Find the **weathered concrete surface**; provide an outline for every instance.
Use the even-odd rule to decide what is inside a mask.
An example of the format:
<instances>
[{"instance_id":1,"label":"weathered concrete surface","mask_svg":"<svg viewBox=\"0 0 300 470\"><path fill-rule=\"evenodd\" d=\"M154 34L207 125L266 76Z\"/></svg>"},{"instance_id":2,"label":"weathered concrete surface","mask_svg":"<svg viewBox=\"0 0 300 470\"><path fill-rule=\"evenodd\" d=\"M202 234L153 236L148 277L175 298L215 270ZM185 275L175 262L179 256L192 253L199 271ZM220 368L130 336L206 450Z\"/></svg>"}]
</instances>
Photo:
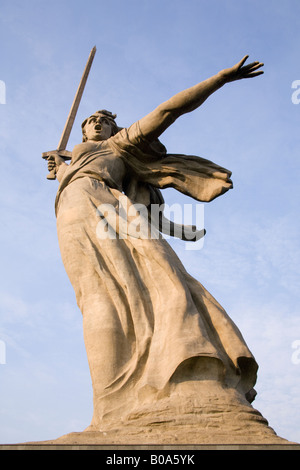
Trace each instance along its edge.
<instances>
[{"instance_id":1,"label":"weathered concrete surface","mask_svg":"<svg viewBox=\"0 0 300 470\"><path fill-rule=\"evenodd\" d=\"M239 448L246 445L261 448L261 446L278 446L282 449L289 445L293 449L300 449L300 444L291 442L277 435L264 417L235 390L222 387L214 381L203 381L196 384L193 395L191 382L187 383L187 389L182 390L182 395L172 395L153 402L138 404L130 413L125 416L120 415L119 419L104 421L101 429L93 429L89 427L81 432L73 432L62 436L56 439L40 442L26 442L18 445L35 446L49 448L89 448L93 447L102 448L150 448L154 446L160 448L198 447L202 449L208 447L233 446Z\"/></svg>"}]
</instances>

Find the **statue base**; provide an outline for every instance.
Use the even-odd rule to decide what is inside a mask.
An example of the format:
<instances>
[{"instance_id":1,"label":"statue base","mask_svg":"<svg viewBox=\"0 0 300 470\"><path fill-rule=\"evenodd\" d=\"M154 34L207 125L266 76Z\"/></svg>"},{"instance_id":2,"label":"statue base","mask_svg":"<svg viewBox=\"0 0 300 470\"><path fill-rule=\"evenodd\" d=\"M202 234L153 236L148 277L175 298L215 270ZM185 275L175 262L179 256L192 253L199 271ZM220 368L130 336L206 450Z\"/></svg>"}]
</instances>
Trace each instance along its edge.
<instances>
[{"instance_id":1,"label":"statue base","mask_svg":"<svg viewBox=\"0 0 300 470\"><path fill-rule=\"evenodd\" d=\"M198 387L197 393L187 393L187 390L183 390L183 396L180 393L154 401L139 403L128 413L103 422L101 427L92 425L82 432L73 432L52 441L48 441L38 444L65 445L137 446L152 445L160 446L203 445L271 445L294 444L283 438L279 437L269 425L266 419L236 390L218 386L204 381L201 385L201 393Z\"/></svg>"}]
</instances>

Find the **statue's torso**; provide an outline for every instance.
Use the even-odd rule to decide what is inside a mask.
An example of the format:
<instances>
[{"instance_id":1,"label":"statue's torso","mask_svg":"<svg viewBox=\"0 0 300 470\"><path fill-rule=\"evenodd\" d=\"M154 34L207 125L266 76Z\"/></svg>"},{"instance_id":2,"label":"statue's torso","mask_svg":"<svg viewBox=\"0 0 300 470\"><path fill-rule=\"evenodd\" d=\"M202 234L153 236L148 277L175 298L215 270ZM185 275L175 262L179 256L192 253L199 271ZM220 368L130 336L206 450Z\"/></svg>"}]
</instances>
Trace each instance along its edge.
<instances>
[{"instance_id":1,"label":"statue's torso","mask_svg":"<svg viewBox=\"0 0 300 470\"><path fill-rule=\"evenodd\" d=\"M122 187L124 178L126 174L126 168L123 160L120 156L113 152L107 141L100 142L88 142L82 143L74 147L72 154L72 160L71 167L79 164L78 177L82 171L86 174L94 175L94 177L102 178L107 182L113 182L113 187L121 189Z\"/></svg>"}]
</instances>

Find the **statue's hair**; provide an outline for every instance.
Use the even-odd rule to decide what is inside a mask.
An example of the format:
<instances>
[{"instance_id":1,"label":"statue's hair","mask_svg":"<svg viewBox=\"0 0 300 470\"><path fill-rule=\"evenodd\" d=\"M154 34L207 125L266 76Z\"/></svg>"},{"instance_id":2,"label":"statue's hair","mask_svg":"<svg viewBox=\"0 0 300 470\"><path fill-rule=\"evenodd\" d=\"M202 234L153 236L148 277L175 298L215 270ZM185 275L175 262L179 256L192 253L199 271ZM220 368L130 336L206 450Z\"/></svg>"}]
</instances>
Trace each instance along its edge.
<instances>
[{"instance_id":1,"label":"statue's hair","mask_svg":"<svg viewBox=\"0 0 300 470\"><path fill-rule=\"evenodd\" d=\"M116 114L112 114L110 111L104 110L99 110L92 114L95 115L102 115L106 118L107 118L111 125L112 129L112 135L113 135L117 134L120 130L115 121L115 120L117 116ZM82 127L83 141L84 142L87 140L84 129L87 122L89 118L88 118L84 120L81 126Z\"/></svg>"}]
</instances>

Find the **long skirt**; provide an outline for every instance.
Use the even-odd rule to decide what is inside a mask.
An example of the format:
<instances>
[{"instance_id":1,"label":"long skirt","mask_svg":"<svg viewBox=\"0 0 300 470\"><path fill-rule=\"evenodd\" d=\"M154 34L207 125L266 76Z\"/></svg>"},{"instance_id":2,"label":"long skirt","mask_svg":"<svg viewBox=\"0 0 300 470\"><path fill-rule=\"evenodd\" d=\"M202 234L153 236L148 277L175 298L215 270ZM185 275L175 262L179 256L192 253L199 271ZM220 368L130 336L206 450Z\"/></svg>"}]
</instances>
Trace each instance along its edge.
<instances>
[{"instance_id":1,"label":"long skirt","mask_svg":"<svg viewBox=\"0 0 300 470\"><path fill-rule=\"evenodd\" d=\"M174 378L180 370L181 377L186 377L192 360L210 359L212 364L218 364L219 375L228 386L238 388L245 394L251 390L256 380L257 365L240 332L224 310L199 282L189 275L174 251L163 237L139 237L126 226L120 204L120 200L127 202L127 208L132 208L132 203L122 192L110 188L102 181L84 176L68 185L61 194L57 217L58 238L63 262L76 295L77 304L83 315L83 331L92 381L94 400L94 422L99 422L113 409L117 409L119 403L142 396L144 390L163 391ZM114 208L106 218L104 208ZM188 379L202 380L198 369L197 376Z\"/></svg>"}]
</instances>

